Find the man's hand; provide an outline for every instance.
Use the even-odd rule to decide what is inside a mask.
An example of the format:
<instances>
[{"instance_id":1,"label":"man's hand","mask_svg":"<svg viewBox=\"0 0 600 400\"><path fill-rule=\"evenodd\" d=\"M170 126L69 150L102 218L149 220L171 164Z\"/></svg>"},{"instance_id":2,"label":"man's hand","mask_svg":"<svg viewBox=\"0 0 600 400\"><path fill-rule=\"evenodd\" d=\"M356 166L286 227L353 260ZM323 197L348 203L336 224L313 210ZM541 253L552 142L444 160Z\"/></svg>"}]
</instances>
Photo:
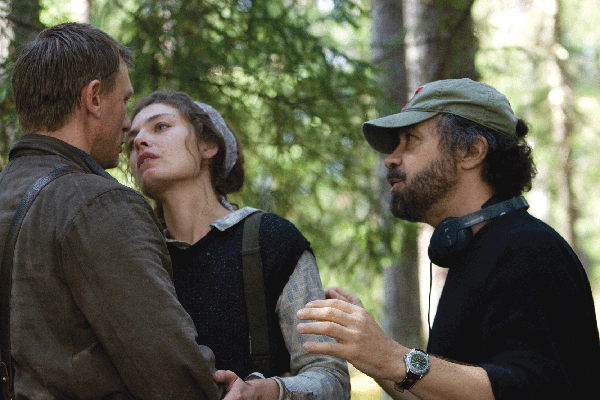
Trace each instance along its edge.
<instances>
[{"instance_id":1,"label":"man's hand","mask_svg":"<svg viewBox=\"0 0 600 400\"><path fill-rule=\"evenodd\" d=\"M363 304L359 297L348 291L344 289L337 287L329 287L324 289L326 299L337 299L342 300L360 307L364 308Z\"/></svg>"},{"instance_id":2,"label":"man's hand","mask_svg":"<svg viewBox=\"0 0 600 400\"><path fill-rule=\"evenodd\" d=\"M377 379L386 379L398 382L404 377L405 371L403 356L408 353L408 349L396 342L386 335L376 322L367 312L358 298L345 290L327 289L330 297L338 295L346 299L350 299L353 304L347 301L338 299L320 300L312 301L296 314L300 320L316 320L316 322L300 323L297 327L298 333L307 334L325 335L336 339L339 343L329 342L308 342L304 344L304 349L309 352L329 355L345 359L367 375Z\"/></svg>"},{"instance_id":3,"label":"man's hand","mask_svg":"<svg viewBox=\"0 0 600 400\"><path fill-rule=\"evenodd\" d=\"M279 386L275 380L271 379L256 379L248 381L247 382L238 377L234 372L230 371L219 370L213 374L213 379L218 383L224 384L227 393L223 400L277 400L279 397Z\"/></svg>"},{"instance_id":4,"label":"man's hand","mask_svg":"<svg viewBox=\"0 0 600 400\"><path fill-rule=\"evenodd\" d=\"M305 342L304 349L309 352L329 355L346 359L362 372L374 378L394 400L423 399L460 399L494 400L490 381L485 370L480 367L455 363L430 356L431 366L430 372L409 391L401 393L394 389L393 383L402 381L405 375L406 367L403 357L410 351L387 336L372 317L366 312L357 296L340 288L328 288L324 290L329 299L312 301L296 313L300 320L316 320L297 324L298 333L324 335L337 339L338 343L332 342Z\"/></svg>"}]
</instances>

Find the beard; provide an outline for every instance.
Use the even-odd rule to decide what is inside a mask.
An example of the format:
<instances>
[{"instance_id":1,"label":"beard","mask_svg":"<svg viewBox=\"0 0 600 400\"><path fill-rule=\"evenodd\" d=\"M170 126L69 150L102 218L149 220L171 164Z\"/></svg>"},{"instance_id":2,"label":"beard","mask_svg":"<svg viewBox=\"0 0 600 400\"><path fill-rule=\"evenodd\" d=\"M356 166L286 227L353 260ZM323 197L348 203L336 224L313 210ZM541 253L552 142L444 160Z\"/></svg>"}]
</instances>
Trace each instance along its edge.
<instances>
[{"instance_id":1,"label":"beard","mask_svg":"<svg viewBox=\"0 0 600 400\"><path fill-rule=\"evenodd\" d=\"M391 206L391 211L394 216L401 219L412 222L424 222L428 213L435 204L446 196L450 190L454 187L458 180L457 175L457 168L455 160L450 157L444 157L433 162L422 170L418 172L408 181L405 173L398 170L390 170L388 173L388 179L399 179L405 183L405 187L400 191L396 191L392 192Z\"/></svg>"}]
</instances>

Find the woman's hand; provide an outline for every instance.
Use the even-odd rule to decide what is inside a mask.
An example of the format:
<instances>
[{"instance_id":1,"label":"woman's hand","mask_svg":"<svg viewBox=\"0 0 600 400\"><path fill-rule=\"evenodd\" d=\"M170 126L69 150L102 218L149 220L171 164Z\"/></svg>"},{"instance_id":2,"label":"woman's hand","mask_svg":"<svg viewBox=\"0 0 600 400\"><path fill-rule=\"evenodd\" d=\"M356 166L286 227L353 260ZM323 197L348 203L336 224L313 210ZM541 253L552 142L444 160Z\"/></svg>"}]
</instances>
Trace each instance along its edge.
<instances>
[{"instance_id":1,"label":"woman's hand","mask_svg":"<svg viewBox=\"0 0 600 400\"><path fill-rule=\"evenodd\" d=\"M249 381L245 381L238 377L234 372L230 371L219 370L213 374L213 379L218 383L224 384L227 393L223 400L279 400L279 386L275 380L271 379L254 379Z\"/></svg>"},{"instance_id":2,"label":"woman's hand","mask_svg":"<svg viewBox=\"0 0 600 400\"><path fill-rule=\"evenodd\" d=\"M350 292L344 289L337 287L329 287L324 289L326 299L335 299L342 300L354 305L364 308L362 301L357 296Z\"/></svg>"}]
</instances>

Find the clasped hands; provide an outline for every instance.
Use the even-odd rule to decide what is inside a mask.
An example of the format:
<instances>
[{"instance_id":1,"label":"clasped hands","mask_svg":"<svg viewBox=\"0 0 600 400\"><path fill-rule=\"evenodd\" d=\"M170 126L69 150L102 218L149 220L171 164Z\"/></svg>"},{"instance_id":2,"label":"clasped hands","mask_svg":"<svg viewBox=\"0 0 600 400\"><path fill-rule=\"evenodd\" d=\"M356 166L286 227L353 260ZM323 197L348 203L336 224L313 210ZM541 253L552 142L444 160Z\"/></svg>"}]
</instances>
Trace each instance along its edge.
<instances>
[{"instance_id":1,"label":"clasped hands","mask_svg":"<svg viewBox=\"0 0 600 400\"><path fill-rule=\"evenodd\" d=\"M213 378L216 382L224 385L227 393L223 400L275 400L279 398L279 385L274 379L254 379L249 381L245 381L238 377L233 371L218 370L213 374Z\"/></svg>"}]
</instances>

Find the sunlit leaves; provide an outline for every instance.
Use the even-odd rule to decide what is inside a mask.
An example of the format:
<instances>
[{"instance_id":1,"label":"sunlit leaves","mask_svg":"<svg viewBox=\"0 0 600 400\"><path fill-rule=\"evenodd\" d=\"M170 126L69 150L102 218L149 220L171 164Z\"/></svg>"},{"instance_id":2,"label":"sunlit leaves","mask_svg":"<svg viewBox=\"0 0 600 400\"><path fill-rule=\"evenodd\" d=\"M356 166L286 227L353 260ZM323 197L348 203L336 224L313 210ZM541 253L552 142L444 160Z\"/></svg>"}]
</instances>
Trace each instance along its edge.
<instances>
[{"instance_id":1,"label":"sunlit leaves","mask_svg":"<svg viewBox=\"0 0 600 400\"><path fill-rule=\"evenodd\" d=\"M371 115L376 93L372 73L365 56L366 40L351 42L351 38L365 37L364 26L368 26L367 11L359 1L332 1L325 9L317 7L317 1L187 0L141 1L120 5L119 12L125 12L124 23L112 33L136 52L137 65L131 76L137 98L156 89L182 90L218 109L241 138L246 158L247 181L243 191L231 199L235 202L274 211L293 221L312 242L322 267L354 268L367 266L377 271L381 266L377 252L369 248L380 234L372 207L374 179L371 175L379 158L362 139L361 124ZM103 13L108 17L115 4L107 1Z\"/></svg>"}]
</instances>

